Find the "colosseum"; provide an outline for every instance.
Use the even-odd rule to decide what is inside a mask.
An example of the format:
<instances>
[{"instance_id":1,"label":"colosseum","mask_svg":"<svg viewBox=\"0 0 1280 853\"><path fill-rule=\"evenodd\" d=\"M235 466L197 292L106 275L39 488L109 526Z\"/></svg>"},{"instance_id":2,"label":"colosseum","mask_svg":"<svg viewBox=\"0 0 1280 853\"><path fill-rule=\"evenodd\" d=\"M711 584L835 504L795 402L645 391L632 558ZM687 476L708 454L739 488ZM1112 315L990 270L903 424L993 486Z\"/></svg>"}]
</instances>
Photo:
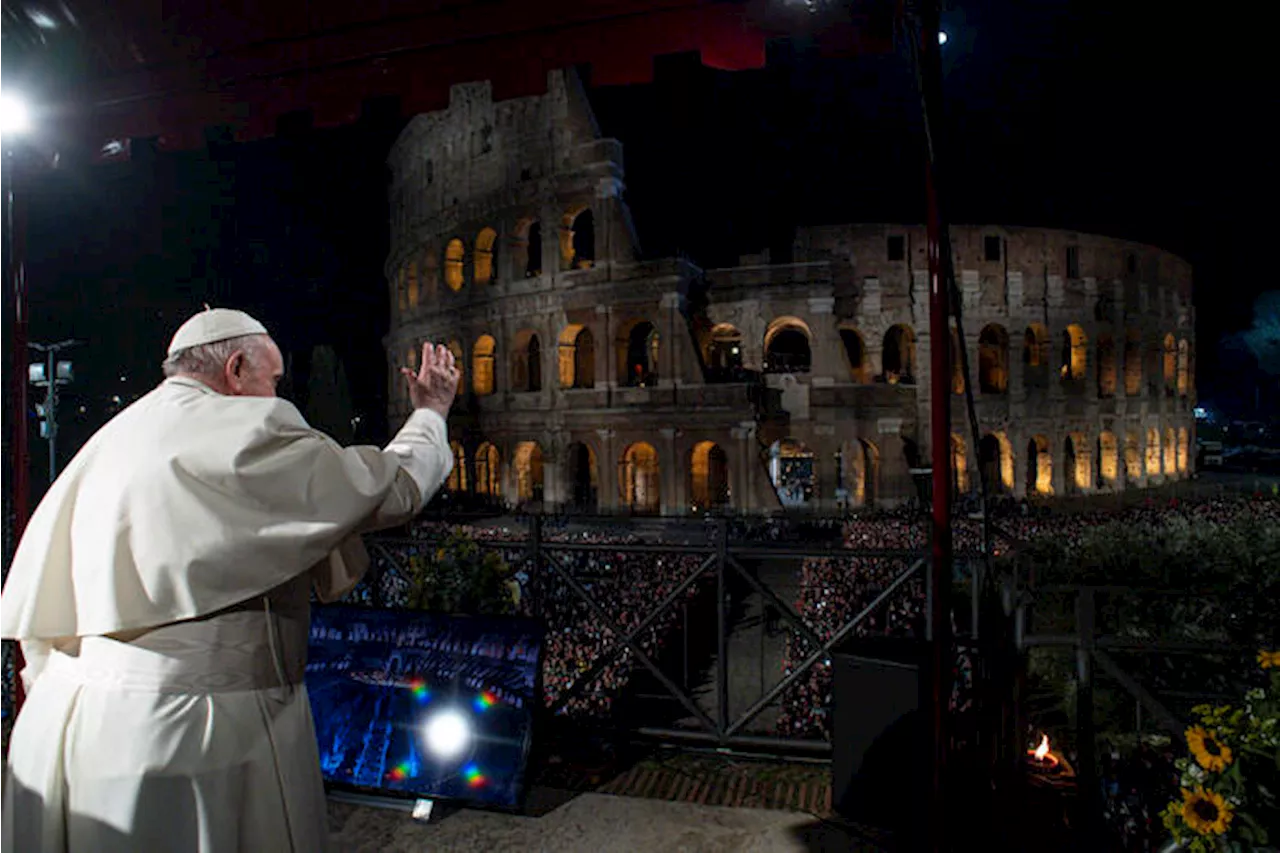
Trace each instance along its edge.
<instances>
[{"instance_id":1,"label":"colosseum","mask_svg":"<svg viewBox=\"0 0 1280 853\"><path fill-rule=\"evenodd\" d=\"M450 426L457 463L449 488L514 503L613 512L680 514L712 509L751 512L796 508L824 511L899 504L917 495L918 469L928 461L929 347L925 234L917 225L861 224L798 228L788 262L772 264L767 254L744 256L735 268L701 269L685 258L645 259L624 196L623 148L601 135L579 79L556 72L545 95L495 103L485 82L454 87L448 109L413 118L391 150L391 252L385 269L393 294L389 337L392 419L406 415L408 402L395 368L414 361L421 341L447 341L464 369ZM952 474L957 492L972 490L981 471L995 492L1021 497L1113 492L1187 477L1194 438L1194 321L1189 264L1158 248L1090 234L994 225L953 228L953 257L962 299L963 341L952 326ZM982 439L974 446L965 416L966 375L958 368L960 343L966 350Z\"/></svg>"}]
</instances>

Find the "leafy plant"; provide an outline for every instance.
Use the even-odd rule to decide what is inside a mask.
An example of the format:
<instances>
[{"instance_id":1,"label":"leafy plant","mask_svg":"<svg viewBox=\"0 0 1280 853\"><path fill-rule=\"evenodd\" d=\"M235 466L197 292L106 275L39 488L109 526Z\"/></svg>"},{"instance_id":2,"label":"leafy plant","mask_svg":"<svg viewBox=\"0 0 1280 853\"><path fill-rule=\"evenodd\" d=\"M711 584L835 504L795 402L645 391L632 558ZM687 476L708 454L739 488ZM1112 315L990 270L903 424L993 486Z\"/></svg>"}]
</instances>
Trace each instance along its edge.
<instances>
[{"instance_id":1,"label":"leafy plant","mask_svg":"<svg viewBox=\"0 0 1280 853\"><path fill-rule=\"evenodd\" d=\"M454 531L431 553L413 556L408 561L407 573L409 584L407 605L412 608L448 613L474 615L502 615L515 613L519 589L505 560L497 551L480 547L475 540L463 532Z\"/></svg>"}]
</instances>

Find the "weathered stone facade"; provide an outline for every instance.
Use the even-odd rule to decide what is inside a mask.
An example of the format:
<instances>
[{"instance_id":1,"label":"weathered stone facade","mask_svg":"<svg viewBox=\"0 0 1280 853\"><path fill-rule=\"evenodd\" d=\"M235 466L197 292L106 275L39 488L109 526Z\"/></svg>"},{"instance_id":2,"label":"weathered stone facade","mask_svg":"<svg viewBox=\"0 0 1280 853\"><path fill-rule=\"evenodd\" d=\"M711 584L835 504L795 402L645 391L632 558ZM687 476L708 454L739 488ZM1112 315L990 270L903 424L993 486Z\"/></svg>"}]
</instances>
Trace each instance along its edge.
<instances>
[{"instance_id":1,"label":"weathered stone facade","mask_svg":"<svg viewBox=\"0 0 1280 853\"><path fill-rule=\"evenodd\" d=\"M464 365L463 388L451 424L460 463L452 487L522 501L675 514L720 504L748 512L788 505L818 509L901 502L916 493L910 469L928 462L929 346L925 234L918 225L847 225L799 229L791 263L773 265L762 255L728 269L702 270L681 258L642 262L623 192L622 145L601 137L576 78L554 73L546 96L493 103L487 83L455 87L448 110L415 118L392 150L392 250L386 269L393 296L392 332L388 335L393 417L403 417L408 403L395 373L425 340L449 342ZM1089 234L1030 228L959 226L952 233L969 369L983 438L975 449L963 413L964 373L953 372L953 470L958 490L976 488L981 466L996 492L1017 495L1110 492L1188 476L1194 439L1194 321L1189 264L1157 248Z\"/></svg>"}]
</instances>

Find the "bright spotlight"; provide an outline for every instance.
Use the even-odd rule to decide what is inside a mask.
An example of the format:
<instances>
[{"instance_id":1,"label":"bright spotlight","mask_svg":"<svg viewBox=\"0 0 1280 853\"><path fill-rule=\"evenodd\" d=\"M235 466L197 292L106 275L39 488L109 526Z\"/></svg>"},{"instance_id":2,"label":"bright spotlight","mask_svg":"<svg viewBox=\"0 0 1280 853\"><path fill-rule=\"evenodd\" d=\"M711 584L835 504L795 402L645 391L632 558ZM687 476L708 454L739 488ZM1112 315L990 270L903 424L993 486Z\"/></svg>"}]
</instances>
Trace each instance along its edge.
<instances>
[{"instance_id":1,"label":"bright spotlight","mask_svg":"<svg viewBox=\"0 0 1280 853\"><path fill-rule=\"evenodd\" d=\"M428 748L439 757L445 759L455 758L462 754L470 744L472 735L469 721L459 711L447 710L432 715L428 720L425 727L425 735Z\"/></svg>"},{"instance_id":2,"label":"bright spotlight","mask_svg":"<svg viewBox=\"0 0 1280 853\"><path fill-rule=\"evenodd\" d=\"M948 40L948 34L943 31L939 31L938 37L939 45L945 45Z\"/></svg>"},{"instance_id":3,"label":"bright spotlight","mask_svg":"<svg viewBox=\"0 0 1280 853\"><path fill-rule=\"evenodd\" d=\"M0 94L0 134L6 135L24 133L29 129L30 124L27 106L23 101L8 94Z\"/></svg>"}]
</instances>

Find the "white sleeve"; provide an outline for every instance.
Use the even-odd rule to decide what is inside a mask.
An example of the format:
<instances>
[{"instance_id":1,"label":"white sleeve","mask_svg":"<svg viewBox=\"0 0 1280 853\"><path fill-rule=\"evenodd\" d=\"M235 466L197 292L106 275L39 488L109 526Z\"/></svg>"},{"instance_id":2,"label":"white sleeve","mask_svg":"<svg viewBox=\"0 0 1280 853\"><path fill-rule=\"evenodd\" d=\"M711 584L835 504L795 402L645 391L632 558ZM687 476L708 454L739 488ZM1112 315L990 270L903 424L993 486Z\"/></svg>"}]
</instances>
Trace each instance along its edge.
<instances>
[{"instance_id":1,"label":"white sleeve","mask_svg":"<svg viewBox=\"0 0 1280 853\"><path fill-rule=\"evenodd\" d=\"M439 414L429 409L418 409L411 414L403 427L382 452L395 457L400 467L395 483L386 498L366 524L361 526L361 532L397 526L413 517L444 483L454 466L454 457L448 442L446 421Z\"/></svg>"}]
</instances>

